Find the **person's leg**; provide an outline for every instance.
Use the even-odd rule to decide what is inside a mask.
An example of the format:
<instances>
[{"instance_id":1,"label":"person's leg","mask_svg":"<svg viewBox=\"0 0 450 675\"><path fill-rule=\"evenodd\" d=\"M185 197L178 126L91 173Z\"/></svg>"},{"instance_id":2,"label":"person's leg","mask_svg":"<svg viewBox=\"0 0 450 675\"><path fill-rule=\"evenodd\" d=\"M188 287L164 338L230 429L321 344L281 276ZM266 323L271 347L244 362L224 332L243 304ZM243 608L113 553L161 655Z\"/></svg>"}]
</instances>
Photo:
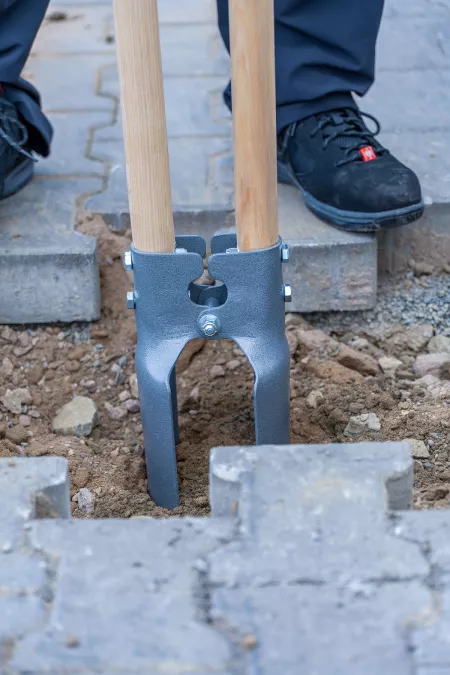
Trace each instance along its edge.
<instances>
[{"instance_id":1,"label":"person's leg","mask_svg":"<svg viewBox=\"0 0 450 675\"><path fill-rule=\"evenodd\" d=\"M44 156L48 155L53 129L41 109L39 93L31 84L23 80L20 76L30 52L34 40L45 14L50 0L0 0L0 83L3 89L4 97L13 104L28 129L30 149Z\"/></svg>"},{"instance_id":2,"label":"person's leg","mask_svg":"<svg viewBox=\"0 0 450 675\"><path fill-rule=\"evenodd\" d=\"M384 0L274 0L275 18L275 54L279 180L300 187L309 208L326 221L345 229L360 231L372 231L384 226L402 225L417 219L424 210L417 176L393 157L378 142L365 125L352 94L364 95L374 81L376 43ZM229 52L228 0L217 0L219 27L226 46ZM227 105L231 106L231 89L229 85L224 94Z\"/></svg>"}]
</instances>

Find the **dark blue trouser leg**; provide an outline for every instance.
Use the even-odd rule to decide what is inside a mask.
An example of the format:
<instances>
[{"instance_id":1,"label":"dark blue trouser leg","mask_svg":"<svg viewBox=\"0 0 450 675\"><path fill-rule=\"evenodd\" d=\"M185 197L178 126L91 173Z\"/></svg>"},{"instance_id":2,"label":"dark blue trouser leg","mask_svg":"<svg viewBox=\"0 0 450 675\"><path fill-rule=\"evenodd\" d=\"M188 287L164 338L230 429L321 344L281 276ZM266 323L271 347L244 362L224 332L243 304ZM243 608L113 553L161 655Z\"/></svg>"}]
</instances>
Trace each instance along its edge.
<instances>
[{"instance_id":1,"label":"dark blue trouser leg","mask_svg":"<svg viewBox=\"0 0 450 675\"><path fill-rule=\"evenodd\" d=\"M31 146L35 151L44 156L48 155L52 134L52 127L41 109L39 93L31 84L23 80L20 76L50 0L0 0L0 82L3 86L5 97L15 105L27 125Z\"/></svg>"},{"instance_id":2,"label":"dark blue trouser leg","mask_svg":"<svg viewBox=\"0 0 450 675\"><path fill-rule=\"evenodd\" d=\"M362 95L367 92L374 80L375 46L383 9L384 0L274 0L275 14L275 47L277 114L277 126L279 131L291 122L337 107L356 107L350 92ZM217 0L220 31L229 52L228 0ZM225 93L225 100L230 103L230 86Z\"/></svg>"}]
</instances>

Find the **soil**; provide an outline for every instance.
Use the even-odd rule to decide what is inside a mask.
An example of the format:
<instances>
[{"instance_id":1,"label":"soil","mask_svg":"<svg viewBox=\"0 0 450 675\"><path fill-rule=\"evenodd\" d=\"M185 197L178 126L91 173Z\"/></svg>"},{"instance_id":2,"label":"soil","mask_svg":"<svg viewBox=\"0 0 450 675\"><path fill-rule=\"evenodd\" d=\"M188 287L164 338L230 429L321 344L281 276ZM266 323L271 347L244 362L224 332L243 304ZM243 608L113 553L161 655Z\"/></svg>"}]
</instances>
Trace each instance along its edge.
<instances>
[{"instance_id":1,"label":"soil","mask_svg":"<svg viewBox=\"0 0 450 675\"><path fill-rule=\"evenodd\" d=\"M121 255L129 248L130 236L111 233L101 219L84 213L78 229L98 238L102 288L102 319L93 325L0 328L0 401L8 390L28 389L27 402L14 414L0 402L0 457L56 455L67 458L70 467L72 507L75 518L208 515L208 459L212 446L254 444L252 400L253 373L243 355L232 342L191 342L180 359L178 377L181 443L177 449L181 506L170 513L156 506L147 495L142 429L133 378L136 337L134 315L125 306L126 291L132 288L131 276L123 270ZM330 443L414 439L423 441L427 457L415 460L415 507L447 507L450 490L450 465L448 453L450 437L450 385L445 368L432 380L419 380L414 372L415 359L426 350L434 328L420 325L418 331L398 324L383 325L383 331L355 326L348 328L328 330L322 315L320 332L300 316L287 315L287 329L291 350L291 442L296 443ZM89 396L99 410L99 423L88 438L55 435L51 423L58 411L76 395ZM363 430L356 438L344 433L351 416L374 412L380 423L380 431ZM96 501L93 513L80 513L76 495L81 488L88 488ZM377 361L384 356L394 356L401 361L394 376L383 373Z\"/></svg>"}]
</instances>

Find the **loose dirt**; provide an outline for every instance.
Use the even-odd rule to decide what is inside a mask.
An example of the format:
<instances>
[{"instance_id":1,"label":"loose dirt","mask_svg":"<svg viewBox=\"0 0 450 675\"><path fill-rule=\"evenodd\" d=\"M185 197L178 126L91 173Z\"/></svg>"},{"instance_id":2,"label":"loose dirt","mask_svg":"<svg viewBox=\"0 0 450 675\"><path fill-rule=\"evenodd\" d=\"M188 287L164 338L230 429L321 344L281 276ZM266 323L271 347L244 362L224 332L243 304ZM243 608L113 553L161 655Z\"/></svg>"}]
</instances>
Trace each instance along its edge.
<instances>
[{"instance_id":1,"label":"loose dirt","mask_svg":"<svg viewBox=\"0 0 450 675\"><path fill-rule=\"evenodd\" d=\"M252 400L253 373L243 355L232 342L191 342L180 359L178 376L181 444L176 448L182 506L170 513L155 506L147 494L142 431L134 381L134 352L136 341L134 315L125 306L126 291L132 288L131 278L122 268L121 255L129 247L130 237L111 233L100 218L84 214L78 229L98 237L102 288L102 317L98 324L25 328L0 327L0 457L56 455L67 458L70 470L73 515L77 517L110 517L207 515L208 511L208 459L212 446L254 444ZM449 369L439 365L420 380L416 358L428 354L434 326L409 327L391 323L378 330L357 326L329 329L321 316L319 331L300 316L287 315L287 330L291 351L291 442L296 443L332 443L413 439L423 441L424 458L415 460L415 507L447 507L450 491L450 465L448 453L450 438L450 394ZM51 423L60 408L77 394L93 399L99 411L99 423L88 438L55 435ZM379 431L363 428L359 436L348 436L345 432L351 416L358 416L373 412L379 420ZM1 401L5 395L18 389L28 390L22 409L12 412ZM80 513L76 497L81 488L88 488L96 502L92 514ZM395 367L382 360L385 373L378 363L383 357L399 359Z\"/></svg>"}]
</instances>

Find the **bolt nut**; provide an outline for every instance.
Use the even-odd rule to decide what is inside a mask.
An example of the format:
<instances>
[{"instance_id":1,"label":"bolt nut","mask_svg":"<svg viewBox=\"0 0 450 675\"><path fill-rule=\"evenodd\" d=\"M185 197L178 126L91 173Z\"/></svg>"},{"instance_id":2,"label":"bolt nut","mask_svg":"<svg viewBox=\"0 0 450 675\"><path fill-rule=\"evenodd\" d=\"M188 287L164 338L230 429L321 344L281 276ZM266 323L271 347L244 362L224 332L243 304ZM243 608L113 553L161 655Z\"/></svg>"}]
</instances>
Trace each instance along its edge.
<instances>
[{"instance_id":1,"label":"bolt nut","mask_svg":"<svg viewBox=\"0 0 450 675\"><path fill-rule=\"evenodd\" d=\"M288 244L282 244L281 249L281 259L283 263L288 263L289 261L289 255L290 253Z\"/></svg>"},{"instance_id":2,"label":"bolt nut","mask_svg":"<svg viewBox=\"0 0 450 675\"><path fill-rule=\"evenodd\" d=\"M287 302L291 302L292 300L292 288L290 284L285 284L283 287L283 293L284 301Z\"/></svg>"},{"instance_id":3,"label":"bolt nut","mask_svg":"<svg viewBox=\"0 0 450 675\"><path fill-rule=\"evenodd\" d=\"M220 320L216 315L208 314L209 315L204 315L199 318L198 324L201 331L206 337L212 337L218 333L221 327Z\"/></svg>"},{"instance_id":4,"label":"bolt nut","mask_svg":"<svg viewBox=\"0 0 450 675\"><path fill-rule=\"evenodd\" d=\"M127 271L131 271L133 268L132 256L131 251L126 251L124 254L124 266Z\"/></svg>"},{"instance_id":5,"label":"bolt nut","mask_svg":"<svg viewBox=\"0 0 450 675\"><path fill-rule=\"evenodd\" d=\"M128 291L130 292L127 292L126 301L128 310L129 309L134 309L135 307L135 296L133 291Z\"/></svg>"}]
</instances>

